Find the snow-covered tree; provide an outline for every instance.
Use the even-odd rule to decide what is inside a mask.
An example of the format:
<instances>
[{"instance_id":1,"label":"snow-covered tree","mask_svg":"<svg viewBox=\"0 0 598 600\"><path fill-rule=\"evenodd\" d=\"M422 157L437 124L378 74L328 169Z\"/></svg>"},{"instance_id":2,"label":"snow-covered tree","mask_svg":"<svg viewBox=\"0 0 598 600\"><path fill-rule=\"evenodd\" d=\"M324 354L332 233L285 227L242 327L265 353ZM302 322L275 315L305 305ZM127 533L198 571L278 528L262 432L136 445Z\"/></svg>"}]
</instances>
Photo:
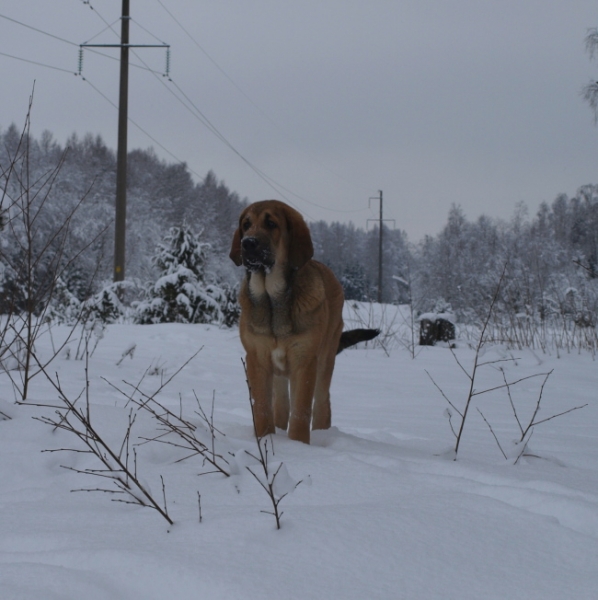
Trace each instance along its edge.
<instances>
[{"instance_id":1,"label":"snow-covered tree","mask_svg":"<svg viewBox=\"0 0 598 600\"><path fill-rule=\"evenodd\" d=\"M223 322L224 318L221 307L226 297L225 292L217 285L207 282L206 277L206 261L210 245L200 240L201 234L196 234L185 224L179 227L172 227L158 248L153 261L159 272L158 280L148 287L148 298L137 305L136 321L143 324L166 322L197 323Z\"/></svg>"}]
</instances>

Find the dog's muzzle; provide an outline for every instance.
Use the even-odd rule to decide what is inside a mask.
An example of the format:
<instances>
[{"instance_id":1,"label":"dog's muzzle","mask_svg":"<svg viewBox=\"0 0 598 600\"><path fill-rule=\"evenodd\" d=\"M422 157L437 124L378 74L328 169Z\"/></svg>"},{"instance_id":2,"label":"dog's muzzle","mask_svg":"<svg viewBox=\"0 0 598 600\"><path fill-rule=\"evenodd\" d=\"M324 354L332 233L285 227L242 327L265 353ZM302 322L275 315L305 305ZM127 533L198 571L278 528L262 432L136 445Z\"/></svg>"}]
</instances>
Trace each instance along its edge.
<instances>
[{"instance_id":1,"label":"dog's muzzle","mask_svg":"<svg viewBox=\"0 0 598 600\"><path fill-rule=\"evenodd\" d=\"M268 270L274 265L274 258L268 246L255 237L244 237L241 242L242 252L242 263L249 271Z\"/></svg>"}]
</instances>

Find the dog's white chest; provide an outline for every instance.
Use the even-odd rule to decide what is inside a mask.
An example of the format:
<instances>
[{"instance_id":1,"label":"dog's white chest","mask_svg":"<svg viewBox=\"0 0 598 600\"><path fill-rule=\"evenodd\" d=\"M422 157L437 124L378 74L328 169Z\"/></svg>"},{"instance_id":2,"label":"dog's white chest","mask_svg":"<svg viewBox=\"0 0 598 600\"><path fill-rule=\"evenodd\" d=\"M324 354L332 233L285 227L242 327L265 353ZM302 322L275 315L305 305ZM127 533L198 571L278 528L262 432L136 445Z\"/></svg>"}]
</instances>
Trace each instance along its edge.
<instances>
[{"instance_id":1,"label":"dog's white chest","mask_svg":"<svg viewBox=\"0 0 598 600\"><path fill-rule=\"evenodd\" d=\"M284 275L281 269L278 265L275 265L272 271L265 276L265 290L271 298L275 298L284 294L287 287L287 283L284 277Z\"/></svg>"},{"instance_id":2,"label":"dog's white chest","mask_svg":"<svg viewBox=\"0 0 598 600\"><path fill-rule=\"evenodd\" d=\"M287 285L283 275L280 270L275 267L272 271L266 274L259 272L252 273L249 280L249 290L252 296L257 299L266 294L272 298L275 298L283 295L287 287Z\"/></svg>"},{"instance_id":3,"label":"dog's white chest","mask_svg":"<svg viewBox=\"0 0 598 600\"><path fill-rule=\"evenodd\" d=\"M252 273L249 279L249 288L251 296L255 298L259 298L266 292L265 279L264 274L257 272Z\"/></svg>"}]
</instances>

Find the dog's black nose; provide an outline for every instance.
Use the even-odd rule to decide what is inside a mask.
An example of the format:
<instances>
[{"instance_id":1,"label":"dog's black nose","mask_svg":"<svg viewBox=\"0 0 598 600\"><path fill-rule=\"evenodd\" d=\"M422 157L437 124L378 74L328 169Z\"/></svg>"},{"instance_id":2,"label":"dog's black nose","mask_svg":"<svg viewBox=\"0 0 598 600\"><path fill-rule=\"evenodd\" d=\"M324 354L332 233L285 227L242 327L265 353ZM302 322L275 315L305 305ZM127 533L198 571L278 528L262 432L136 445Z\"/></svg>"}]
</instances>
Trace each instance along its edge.
<instances>
[{"instance_id":1,"label":"dog's black nose","mask_svg":"<svg viewBox=\"0 0 598 600\"><path fill-rule=\"evenodd\" d=\"M245 237L242 241L242 247L245 252L253 252L257 249L258 245L258 240L254 237Z\"/></svg>"}]
</instances>

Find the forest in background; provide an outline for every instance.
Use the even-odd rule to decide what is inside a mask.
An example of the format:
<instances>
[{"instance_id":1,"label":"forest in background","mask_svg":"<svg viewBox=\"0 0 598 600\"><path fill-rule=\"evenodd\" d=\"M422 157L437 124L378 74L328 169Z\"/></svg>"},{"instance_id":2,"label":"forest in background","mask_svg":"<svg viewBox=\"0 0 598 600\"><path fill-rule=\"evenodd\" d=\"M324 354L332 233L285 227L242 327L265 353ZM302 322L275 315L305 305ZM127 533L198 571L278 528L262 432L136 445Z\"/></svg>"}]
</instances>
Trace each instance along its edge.
<instances>
[{"instance_id":1,"label":"forest in background","mask_svg":"<svg viewBox=\"0 0 598 600\"><path fill-rule=\"evenodd\" d=\"M509 221L483 216L470 222L458 205L451 207L443 230L412 243L401 229L385 229L383 252L383 302L390 304L410 304L415 315L430 311L452 313L458 323L477 324L485 315L500 283L495 305L496 325L517 327L522 337L528 325L589 328L595 332L598 310L598 185L583 185L572 198L560 193L551 203L543 203L534 216L521 203ZM49 286L42 273L60 268L60 287L81 303L111 282L116 155L99 136L71 136L63 147L48 131L36 139L12 125L0 131L1 242L0 247L0 311L13 310L15 289L24 286L22 268L27 265L24 239L29 235L34 254L37 283L29 281L29 299L21 299L20 308L40 310L40 304L32 307L31 288ZM248 201L229 189L211 170L197 183L184 163L167 163L149 149L129 152L128 163L127 279L146 292L166 272L160 255L181 230L196 245L201 259L201 273L196 273L197 285L217 287L220 299L230 296L241 275L227 256L239 213ZM342 282L347 300L374 301L378 292L378 228L362 229L350 223L310 222L316 258L328 265ZM25 220L34 218L28 232Z\"/></svg>"}]
</instances>

